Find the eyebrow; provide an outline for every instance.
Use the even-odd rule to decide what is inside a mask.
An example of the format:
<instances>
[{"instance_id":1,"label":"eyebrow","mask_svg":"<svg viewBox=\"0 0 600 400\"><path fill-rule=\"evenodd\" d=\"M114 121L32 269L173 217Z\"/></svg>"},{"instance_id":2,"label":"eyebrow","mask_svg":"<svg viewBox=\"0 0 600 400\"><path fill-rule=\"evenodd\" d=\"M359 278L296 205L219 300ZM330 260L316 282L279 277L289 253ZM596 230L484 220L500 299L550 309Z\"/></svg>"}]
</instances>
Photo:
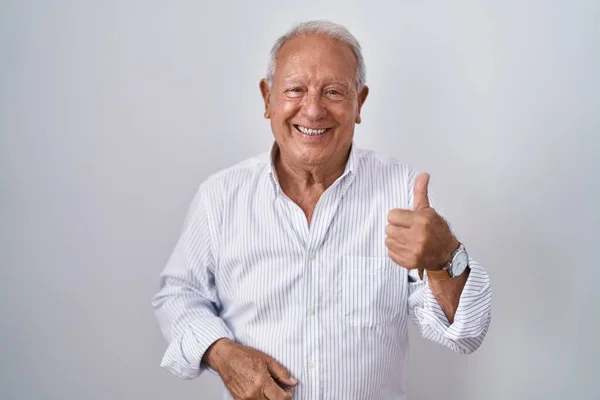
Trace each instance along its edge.
<instances>
[{"instance_id":1,"label":"eyebrow","mask_svg":"<svg viewBox=\"0 0 600 400\"><path fill-rule=\"evenodd\" d=\"M336 78L330 78L326 80L325 79L325 84L336 84L344 86L348 86L347 82L344 81Z\"/></svg>"},{"instance_id":2,"label":"eyebrow","mask_svg":"<svg viewBox=\"0 0 600 400\"><path fill-rule=\"evenodd\" d=\"M340 85L345 87L349 87L348 83L343 80L333 77L324 80L323 83L324 85L335 84ZM283 77L284 82L289 83L297 80L301 80L305 78L305 76L298 74L294 74L287 76Z\"/></svg>"}]
</instances>

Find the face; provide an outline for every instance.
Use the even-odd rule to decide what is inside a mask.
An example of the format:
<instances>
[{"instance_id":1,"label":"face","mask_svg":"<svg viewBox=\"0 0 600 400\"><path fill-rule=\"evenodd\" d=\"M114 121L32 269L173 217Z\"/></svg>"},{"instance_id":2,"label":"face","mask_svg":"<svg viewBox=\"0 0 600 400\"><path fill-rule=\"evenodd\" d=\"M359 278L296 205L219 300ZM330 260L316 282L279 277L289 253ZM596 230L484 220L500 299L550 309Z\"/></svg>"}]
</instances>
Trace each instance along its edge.
<instances>
[{"instance_id":1,"label":"face","mask_svg":"<svg viewBox=\"0 0 600 400\"><path fill-rule=\"evenodd\" d=\"M366 86L358 93L356 87L356 60L349 47L338 41L321 36L307 36L291 39L281 48L277 56L275 72L271 88L264 79L260 84L265 106L265 117L270 119L271 127L284 159L288 162L302 166L314 167L338 161L346 156L352 141L355 123L360 123L360 111L369 91Z\"/></svg>"}]
</instances>

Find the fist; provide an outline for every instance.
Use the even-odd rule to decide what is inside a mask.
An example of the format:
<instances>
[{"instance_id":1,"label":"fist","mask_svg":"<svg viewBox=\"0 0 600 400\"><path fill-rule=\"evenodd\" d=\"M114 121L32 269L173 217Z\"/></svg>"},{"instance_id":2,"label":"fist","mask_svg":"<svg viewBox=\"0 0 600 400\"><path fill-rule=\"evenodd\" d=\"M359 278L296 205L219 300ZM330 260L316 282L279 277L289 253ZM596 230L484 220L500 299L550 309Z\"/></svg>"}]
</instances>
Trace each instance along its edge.
<instances>
[{"instance_id":1,"label":"fist","mask_svg":"<svg viewBox=\"0 0 600 400\"><path fill-rule=\"evenodd\" d=\"M414 205L413 210L399 209L394 209L389 212L387 217L386 238L385 242L389 257L397 264L408 269L418 269L422 280L423 269L439 269L445 266L449 261L453 251L460 245L452 233L446 221L430 206L428 196L428 187L430 176L426 173L422 173L416 179L414 189Z\"/></svg>"}]
</instances>

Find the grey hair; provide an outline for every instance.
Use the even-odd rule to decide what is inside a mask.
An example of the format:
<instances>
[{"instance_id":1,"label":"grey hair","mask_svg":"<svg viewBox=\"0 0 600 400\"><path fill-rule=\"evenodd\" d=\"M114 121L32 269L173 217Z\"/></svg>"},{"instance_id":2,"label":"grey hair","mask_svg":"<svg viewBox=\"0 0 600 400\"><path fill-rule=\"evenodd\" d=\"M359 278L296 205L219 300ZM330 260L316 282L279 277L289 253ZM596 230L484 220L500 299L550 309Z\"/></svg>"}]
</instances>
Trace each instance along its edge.
<instances>
[{"instance_id":1,"label":"grey hair","mask_svg":"<svg viewBox=\"0 0 600 400\"><path fill-rule=\"evenodd\" d=\"M359 92L366 85L366 68L362 54L362 50L360 45L356 38L344 26L325 20L316 20L314 21L309 21L298 24L285 34L278 39L273 46L270 53L270 58L267 70L266 79L269 85L272 86L272 81L275 71L277 54L285 43L294 38L303 36L318 35L323 35L341 42L347 45L353 53L357 61L356 80L356 87Z\"/></svg>"}]
</instances>

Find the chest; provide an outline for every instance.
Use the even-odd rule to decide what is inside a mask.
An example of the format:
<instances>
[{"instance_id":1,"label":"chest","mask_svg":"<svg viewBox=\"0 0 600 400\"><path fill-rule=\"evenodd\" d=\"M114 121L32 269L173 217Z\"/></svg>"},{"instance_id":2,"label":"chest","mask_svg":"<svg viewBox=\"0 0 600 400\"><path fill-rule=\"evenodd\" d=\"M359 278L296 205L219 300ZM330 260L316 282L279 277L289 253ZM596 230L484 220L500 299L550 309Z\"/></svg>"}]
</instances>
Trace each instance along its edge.
<instances>
[{"instance_id":1,"label":"chest","mask_svg":"<svg viewBox=\"0 0 600 400\"><path fill-rule=\"evenodd\" d=\"M279 196L268 201L259 201L251 197L242 197L243 201L231 202L223 219L220 234L216 268L218 283L229 287L223 292L238 293L246 288L269 288L262 296L268 297L275 293L291 293L300 288L326 292L325 288L337 286L346 279L344 274L346 270L361 274L364 279L370 280L392 271L385 244L385 228L387 224L387 213L391 208L400 206L403 199L382 191L349 190L345 192L340 187L324 193L312 207L310 225L307 220L306 209L284 196ZM254 292L253 297L259 302L260 294Z\"/></svg>"}]
</instances>

